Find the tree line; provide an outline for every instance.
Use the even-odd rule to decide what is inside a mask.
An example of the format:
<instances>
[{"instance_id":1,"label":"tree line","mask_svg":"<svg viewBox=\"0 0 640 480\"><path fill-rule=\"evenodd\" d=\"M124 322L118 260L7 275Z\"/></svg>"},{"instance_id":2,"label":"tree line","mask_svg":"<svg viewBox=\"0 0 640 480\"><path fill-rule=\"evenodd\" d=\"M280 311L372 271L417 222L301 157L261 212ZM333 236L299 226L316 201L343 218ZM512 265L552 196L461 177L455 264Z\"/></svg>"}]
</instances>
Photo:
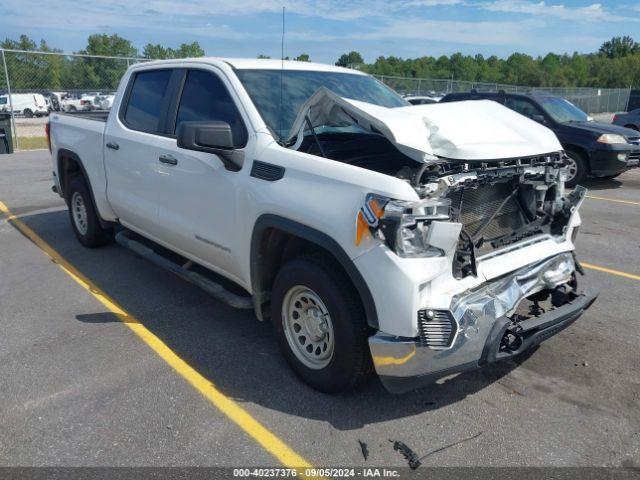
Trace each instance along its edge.
<instances>
[{"instance_id":1,"label":"tree line","mask_svg":"<svg viewBox=\"0 0 640 480\"><path fill-rule=\"evenodd\" d=\"M449 56L409 58L405 59L394 56L380 56L372 63L366 63L359 52L353 51L341 55L335 63L341 66L356 68L371 74L417 78L435 78L544 87L640 87L640 45L628 36L613 38L603 43L596 53L551 54L535 57L515 52L506 59L493 56L453 54ZM174 48L148 43L140 52L130 40L116 35L96 34L88 37L86 46L76 54L128 57L132 60L10 53L5 54L11 85L16 91L32 89L65 90L77 89L114 90L129 64L138 58L151 59L183 58L204 56L205 52L197 42L184 43ZM62 53L60 49L53 48L44 40L37 42L25 35L21 35L18 40L6 39L0 43L0 48L18 50ZM309 54L303 53L292 59L299 61L310 61ZM0 89L6 88L4 75L0 75ZM257 58L270 58L260 54Z\"/></svg>"},{"instance_id":2,"label":"tree line","mask_svg":"<svg viewBox=\"0 0 640 480\"><path fill-rule=\"evenodd\" d=\"M585 54L576 53L570 54L549 53L543 56L534 57L520 53L514 53L505 59L494 56L485 57L479 54L473 56L456 53L450 56L441 56L437 58L430 56L408 59L392 56L380 56L372 63L366 63L359 52L353 51L340 56L336 65L359 69L371 74L418 78L437 78L541 87L588 87L617 88L640 87L640 44L634 41L630 36L613 38L603 43L597 52Z\"/></svg>"}]
</instances>

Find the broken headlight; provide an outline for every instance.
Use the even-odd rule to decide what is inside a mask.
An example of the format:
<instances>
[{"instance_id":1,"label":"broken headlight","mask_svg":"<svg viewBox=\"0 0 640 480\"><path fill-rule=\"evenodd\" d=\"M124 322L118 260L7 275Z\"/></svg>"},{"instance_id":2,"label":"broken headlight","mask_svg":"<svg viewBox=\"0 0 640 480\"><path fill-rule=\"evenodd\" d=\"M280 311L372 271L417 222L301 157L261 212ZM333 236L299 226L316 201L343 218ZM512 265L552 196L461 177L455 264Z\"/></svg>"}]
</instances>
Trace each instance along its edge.
<instances>
[{"instance_id":1,"label":"broken headlight","mask_svg":"<svg viewBox=\"0 0 640 480\"><path fill-rule=\"evenodd\" d=\"M432 221L445 221L450 219L450 211L451 205L449 199L427 199L416 202L393 200L374 195L369 195L364 207L359 211L358 228L365 225L365 221L370 232L385 242L389 248L402 257L430 257L443 255L443 250L429 244L429 226Z\"/></svg>"}]
</instances>

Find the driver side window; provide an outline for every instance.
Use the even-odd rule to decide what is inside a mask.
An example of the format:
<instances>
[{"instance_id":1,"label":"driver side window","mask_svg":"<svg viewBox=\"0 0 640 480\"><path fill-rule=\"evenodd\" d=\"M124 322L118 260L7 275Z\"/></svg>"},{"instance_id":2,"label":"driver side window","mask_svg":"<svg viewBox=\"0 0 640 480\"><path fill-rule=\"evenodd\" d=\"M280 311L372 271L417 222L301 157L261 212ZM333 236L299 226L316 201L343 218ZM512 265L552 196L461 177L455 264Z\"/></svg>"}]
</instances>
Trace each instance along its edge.
<instances>
[{"instance_id":1,"label":"driver side window","mask_svg":"<svg viewBox=\"0 0 640 480\"><path fill-rule=\"evenodd\" d=\"M179 104L175 126L176 133L181 123L188 121L198 121L202 122L213 121L222 121L227 123L231 126L234 148L241 148L245 146L247 141L247 130L234 102L220 78L209 72L198 70L189 70L186 79Z\"/></svg>"}]
</instances>

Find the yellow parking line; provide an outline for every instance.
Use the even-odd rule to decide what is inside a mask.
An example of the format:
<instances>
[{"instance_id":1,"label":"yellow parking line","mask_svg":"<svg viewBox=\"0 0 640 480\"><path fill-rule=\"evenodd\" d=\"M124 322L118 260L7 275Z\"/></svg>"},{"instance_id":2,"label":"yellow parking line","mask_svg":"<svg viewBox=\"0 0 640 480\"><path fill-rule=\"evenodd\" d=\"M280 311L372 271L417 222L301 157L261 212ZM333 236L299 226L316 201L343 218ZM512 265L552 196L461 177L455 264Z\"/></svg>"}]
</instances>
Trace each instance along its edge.
<instances>
[{"instance_id":1,"label":"yellow parking line","mask_svg":"<svg viewBox=\"0 0 640 480\"><path fill-rule=\"evenodd\" d=\"M636 205L640 206L640 202L625 200L614 199L606 197L597 196L591 195L586 195L586 198L600 200L613 202L625 204Z\"/></svg>"},{"instance_id":2,"label":"yellow parking line","mask_svg":"<svg viewBox=\"0 0 640 480\"><path fill-rule=\"evenodd\" d=\"M29 227L11 213L8 207L0 201L0 212L4 213L10 223L44 252L64 271L74 280L91 294L129 328L160 357L224 414L284 466L288 468L308 468L312 465L292 449L235 402L217 389L215 385L184 361L136 318L126 311L115 301L68 262Z\"/></svg>"},{"instance_id":3,"label":"yellow parking line","mask_svg":"<svg viewBox=\"0 0 640 480\"><path fill-rule=\"evenodd\" d=\"M617 270L599 266L583 262L579 262L583 267L589 269L603 272L627 278L634 280L640 280L640 275L637 275Z\"/></svg>"}]
</instances>

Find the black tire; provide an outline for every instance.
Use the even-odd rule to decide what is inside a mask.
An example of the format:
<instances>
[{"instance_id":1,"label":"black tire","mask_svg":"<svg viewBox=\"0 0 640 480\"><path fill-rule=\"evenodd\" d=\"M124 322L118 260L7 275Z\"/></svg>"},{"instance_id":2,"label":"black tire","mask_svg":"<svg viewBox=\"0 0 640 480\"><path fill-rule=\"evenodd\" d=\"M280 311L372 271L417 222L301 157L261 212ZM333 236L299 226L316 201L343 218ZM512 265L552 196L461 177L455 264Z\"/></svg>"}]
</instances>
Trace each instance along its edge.
<instances>
[{"instance_id":1,"label":"black tire","mask_svg":"<svg viewBox=\"0 0 640 480\"><path fill-rule=\"evenodd\" d=\"M83 177L76 175L70 179L67 195L67 199L70 221L75 234L80 243L86 247L92 248L104 245L112 241L113 237L113 230L110 228L103 228L101 224L90 194L89 190ZM82 208L86 214L81 215Z\"/></svg>"},{"instance_id":2,"label":"black tire","mask_svg":"<svg viewBox=\"0 0 640 480\"><path fill-rule=\"evenodd\" d=\"M34 115L32 110L28 109L24 109L23 114L26 118L32 118Z\"/></svg>"},{"instance_id":3,"label":"black tire","mask_svg":"<svg viewBox=\"0 0 640 480\"><path fill-rule=\"evenodd\" d=\"M630 125L625 125L625 128L631 129L636 131L640 131L640 128L637 126L633 124L628 124Z\"/></svg>"},{"instance_id":4,"label":"black tire","mask_svg":"<svg viewBox=\"0 0 640 480\"><path fill-rule=\"evenodd\" d=\"M582 154L578 152L570 150L567 150L565 153L575 165L575 173L572 178L567 180L566 186L570 187L574 187L582 182L587 178L588 174L588 166L586 160Z\"/></svg>"},{"instance_id":5,"label":"black tire","mask_svg":"<svg viewBox=\"0 0 640 480\"><path fill-rule=\"evenodd\" d=\"M371 375L373 368L368 345L369 329L358 294L346 276L328 255L320 254L295 258L285 264L276 276L271 297L271 318L284 356L296 374L306 383L317 390L328 393L336 393L353 389L363 384ZM327 364L321 368L311 368L300 360L287 339L285 323L282 307L288 292L299 286L306 287L316 294L327 308L334 335L333 352Z\"/></svg>"}]
</instances>

